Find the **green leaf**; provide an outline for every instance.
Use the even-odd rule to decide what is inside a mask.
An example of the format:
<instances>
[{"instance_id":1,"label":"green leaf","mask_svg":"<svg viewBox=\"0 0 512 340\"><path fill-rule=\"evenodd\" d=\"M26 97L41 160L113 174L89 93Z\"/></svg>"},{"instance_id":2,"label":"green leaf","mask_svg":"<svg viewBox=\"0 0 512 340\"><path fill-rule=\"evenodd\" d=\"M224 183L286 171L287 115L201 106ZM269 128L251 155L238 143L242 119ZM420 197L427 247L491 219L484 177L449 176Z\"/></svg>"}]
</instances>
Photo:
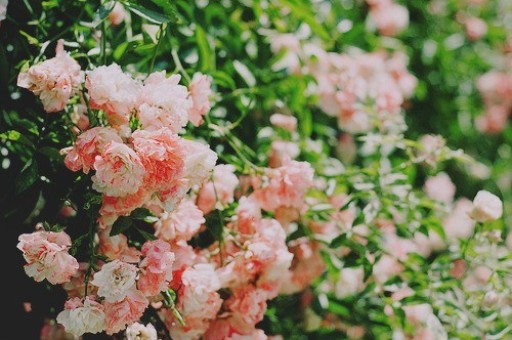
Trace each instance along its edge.
<instances>
[{"instance_id":1,"label":"green leaf","mask_svg":"<svg viewBox=\"0 0 512 340\"><path fill-rule=\"evenodd\" d=\"M345 233L338 236L332 240L330 245L328 246L331 248L337 248L347 243L347 233Z\"/></svg>"},{"instance_id":2,"label":"green leaf","mask_svg":"<svg viewBox=\"0 0 512 340\"><path fill-rule=\"evenodd\" d=\"M16 189L16 193L21 193L30 188L37 180L39 175L38 172L38 168L37 163L33 160L29 160L23 168L20 174L17 176L15 185Z\"/></svg>"},{"instance_id":3,"label":"green leaf","mask_svg":"<svg viewBox=\"0 0 512 340\"><path fill-rule=\"evenodd\" d=\"M120 216L114 223L111 231L110 236L114 236L125 232L133 225L133 222L131 218L126 216Z\"/></svg>"},{"instance_id":4,"label":"green leaf","mask_svg":"<svg viewBox=\"0 0 512 340\"><path fill-rule=\"evenodd\" d=\"M63 160L63 156L60 153L58 149L51 147L43 147L39 149L38 152L46 156L51 160L61 161Z\"/></svg>"},{"instance_id":5,"label":"green leaf","mask_svg":"<svg viewBox=\"0 0 512 340\"><path fill-rule=\"evenodd\" d=\"M136 228L137 231L142 235L144 239L151 241L152 240L156 240L157 238L157 237L150 233L143 230L139 228Z\"/></svg>"},{"instance_id":6,"label":"green leaf","mask_svg":"<svg viewBox=\"0 0 512 340\"><path fill-rule=\"evenodd\" d=\"M4 140L8 140L10 141L19 143L29 147L30 149L34 150L35 148L34 144L25 136L23 135L19 132L14 130L10 130L0 134L0 139Z\"/></svg>"},{"instance_id":7,"label":"green leaf","mask_svg":"<svg viewBox=\"0 0 512 340\"><path fill-rule=\"evenodd\" d=\"M206 33L201 26L196 26L196 39L198 47L199 57L199 63L201 72L207 72L215 68L212 62L212 54L209 43Z\"/></svg>"},{"instance_id":8,"label":"green leaf","mask_svg":"<svg viewBox=\"0 0 512 340\"><path fill-rule=\"evenodd\" d=\"M249 87L254 87L256 84L256 80L254 76L247 66L236 59L233 63L233 65L238 74L239 74Z\"/></svg>"},{"instance_id":9,"label":"green leaf","mask_svg":"<svg viewBox=\"0 0 512 340\"><path fill-rule=\"evenodd\" d=\"M210 73L215 83L223 87L228 88L233 90L237 87L233 79L226 73L222 71L215 71L211 73Z\"/></svg>"},{"instance_id":10,"label":"green leaf","mask_svg":"<svg viewBox=\"0 0 512 340\"><path fill-rule=\"evenodd\" d=\"M175 5L173 1L169 0L150 0L159 7L163 9L165 14L172 18L175 22L177 19L177 10Z\"/></svg>"},{"instance_id":11,"label":"green leaf","mask_svg":"<svg viewBox=\"0 0 512 340\"><path fill-rule=\"evenodd\" d=\"M172 21L172 18L168 15L162 14L153 10L141 6L133 2L125 2L124 5L131 11L135 14L148 21L157 24L168 23Z\"/></svg>"},{"instance_id":12,"label":"green leaf","mask_svg":"<svg viewBox=\"0 0 512 340\"><path fill-rule=\"evenodd\" d=\"M136 220L140 220L151 224L156 222L160 219L154 215L149 209L143 208L138 208L134 210L133 210L131 214L130 215L131 218Z\"/></svg>"}]
</instances>

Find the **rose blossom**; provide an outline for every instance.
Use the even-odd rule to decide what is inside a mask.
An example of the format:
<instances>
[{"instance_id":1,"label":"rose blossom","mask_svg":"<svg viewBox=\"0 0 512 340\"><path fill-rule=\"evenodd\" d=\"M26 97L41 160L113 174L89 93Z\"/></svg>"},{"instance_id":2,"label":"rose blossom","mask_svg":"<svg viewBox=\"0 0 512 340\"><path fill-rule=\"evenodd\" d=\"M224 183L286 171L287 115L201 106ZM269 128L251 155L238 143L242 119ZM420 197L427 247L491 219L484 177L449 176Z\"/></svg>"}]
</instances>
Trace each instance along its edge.
<instances>
[{"instance_id":1,"label":"rose blossom","mask_svg":"<svg viewBox=\"0 0 512 340\"><path fill-rule=\"evenodd\" d=\"M335 285L334 290L336 297L341 298L356 294L360 292L364 289L364 270L361 268L344 268L340 271L339 278Z\"/></svg>"},{"instance_id":2,"label":"rose blossom","mask_svg":"<svg viewBox=\"0 0 512 340\"><path fill-rule=\"evenodd\" d=\"M403 6L396 4L393 3L371 8L370 13L370 17L376 26L380 34L387 36L395 36L407 27L409 23L409 14L407 9Z\"/></svg>"},{"instance_id":3,"label":"rose blossom","mask_svg":"<svg viewBox=\"0 0 512 340\"><path fill-rule=\"evenodd\" d=\"M173 75L167 78L164 71L152 73L145 81L139 99L141 104L138 109L138 117L143 129L154 131L163 128L167 128L176 133L180 131L186 124L188 119L187 115L191 105L188 95L188 91L186 87L179 84L181 77L180 75Z\"/></svg>"},{"instance_id":4,"label":"rose blossom","mask_svg":"<svg viewBox=\"0 0 512 340\"><path fill-rule=\"evenodd\" d=\"M125 144L116 142L110 142L105 148L104 152L97 156L93 166L96 170L95 174L92 178L93 183L92 188L109 196L123 196L129 194L133 194L137 192L142 184L144 172L144 168L137 154L129 147Z\"/></svg>"},{"instance_id":5,"label":"rose blossom","mask_svg":"<svg viewBox=\"0 0 512 340\"><path fill-rule=\"evenodd\" d=\"M171 280L173 275L172 271L172 267L175 257L174 253L171 252L171 246L167 243L161 240L156 240L152 241L147 241L143 246L141 252L144 257L139 266L141 273L138 282L138 288L145 296L154 296L167 289Z\"/></svg>"},{"instance_id":6,"label":"rose blossom","mask_svg":"<svg viewBox=\"0 0 512 340\"><path fill-rule=\"evenodd\" d=\"M86 175L92 167L94 170L94 164L96 157L105 151L110 142L115 142L122 143L122 140L114 129L103 127L95 127L84 132L78 136L71 150L67 154L64 161L67 168L73 171L79 171L81 168Z\"/></svg>"},{"instance_id":7,"label":"rose blossom","mask_svg":"<svg viewBox=\"0 0 512 340\"><path fill-rule=\"evenodd\" d=\"M424 190L427 196L432 199L441 202L446 203L450 203L453 199L455 194L456 188L449 176L446 173L442 172L433 177L429 177L425 183Z\"/></svg>"},{"instance_id":8,"label":"rose blossom","mask_svg":"<svg viewBox=\"0 0 512 340\"><path fill-rule=\"evenodd\" d=\"M212 94L211 85L211 79L209 76L199 73L195 73L189 86L190 93L191 99L193 104L188 113L188 117L191 123L195 126L199 126L203 121L202 117L210 111L211 105L209 98Z\"/></svg>"},{"instance_id":9,"label":"rose blossom","mask_svg":"<svg viewBox=\"0 0 512 340\"><path fill-rule=\"evenodd\" d=\"M466 34L470 40L474 41L478 40L484 36L487 32L488 28L486 22L479 18L475 17L471 17L466 20L464 24L465 24Z\"/></svg>"},{"instance_id":10,"label":"rose blossom","mask_svg":"<svg viewBox=\"0 0 512 340\"><path fill-rule=\"evenodd\" d=\"M65 303L65 309L57 315L57 321L64 326L66 331L76 336L80 336L86 333L93 333L93 334L101 332L105 330L105 318L104 307L99 303L95 301L93 297L88 296L83 300L77 297L69 300Z\"/></svg>"},{"instance_id":11,"label":"rose blossom","mask_svg":"<svg viewBox=\"0 0 512 340\"><path fill-rule=\"evenodd\" d=\"M141 87L141 85L127 74L123 72L119 65L114 63L108 66L101 66L87 72L86 82L85 85L89 93L91 107L105 111L109 123L114 126L120 126L128 124L131 112L135 108Z\"/></svg>"},{"instance_id":12,"label":"rose blossom","mask_svg":"<svg viewBox=\"0 0 512 340\"><path fill-rule=\"evenodd\" d=\"M188 179L190 187L202 184L208 177L215 166L217 159L217 154L209 148L209 146L196 141L182 139L180 142L185 154L184 163L185 161L184 177Z\"/></svg>"},{"instance_id":13,"label":"rose blossom","mask_svg":"<svg viewBox=\"0 0 512 340\"><path fill-rule=\"evenodd\" d=\"M145 326L137 322L127 327L126 332L126 336L127 340L157 340L158 338L157 332L155 328L152 324L148 324Z\"/></svg>"},{"instance_id":14,"label":"rose blossom","mask_svg":"<svg viewBox=\"0 0 512 340\"><path fill-rule=\"evenodd\" d=\"M199 230L201 226L205 221L202 211L190 200L184 200L171 212L165 212L155 224L155 236L166 241L179 240L189 241Z\"/></svg>"},{"instance_id":15,"label":"rose blossom","mask_svg":"<svg viewBox=\"0 0 512 340\"><path fill-rule=\"evenodd\" d=\"M297 128L297 120L298 119L293 116L276 113L270 117L270 120L271 124L275 126L286 130L290 132L295 132Z\"/></svg>"},{"instance_id":16,"label":"rose blossom","mask_svg":"<svg viewBox=\"0 0 512 340\"><path fill-rule=\"evenodd\" d=\"M266 293L262 290L249 285L235 290L234 294L225 302L225 306L233 313L232 318L230 322L237 332L242 334L250 332L254 328L257 323L263 319L264 313L267 307L266 302Z\"/></svg>"},{"instance_id":17,"label":"rose blossom","mask_svg":"<svg viewBox=\"0 0 512 340\"><path fill-rule=\"evenodd\" d=\"M229 165L222 164L215 167L213 171L212 180L204 184L198 194L197 206L206 214L214 210L217 202L223 206L233 202L234 198L234 191L239 183L238 177L234 174L235 168L233 165Z\"/></svg>"},{"instance_id":18,"label":"rose blossom","mask_svg":"<svg viewBox=\"0 0 512 340\"><path fill-rule=\"evenodd\" d=\"M63 110L72 95L76 94L82 81L82 72L79 64L64 51L63 45L64 41L62 39L58 41L56 49L56 56L41 63L30 67L27 72L20 73L18 77L17 85L27 89L32 92L40 98L46 112L57 112ZM3 6L0 3L0 12Z\"/></svg>"},{"instance_id":19,"label":"rose blossom","mask_svg":"<svg viewBox=\"0 0 512 340\"><path fill-rule=\"evenodd\" d=\"M99 288L98 291L98 295L105 298L107 302L116 302L125 298L131 288L134 287L137 270L135 266L118 260L113 261L103 265L100 271L94 274L94 278L91 283Z\"/></svg>"},{"instance_id":20,"label":"rose blossom","mask_svg":"<svg viewBox=\"0 0 512 340\"><path fill-rule=\"evenodd\" d=\"M125 19L127 15L126 11L121 3L116 1L113 7L113 8L108 15L108 18L112 26L117 26L122 23Z\"/></svg>"},{"instance_id":21,"label":"rose blossom","mask_svg":"<svg viewBox=\"0 0 512 340\"><path fill-rule=\"evenodd\" d=\"M281 166L284 159L287 158L293 159L297 157L300 153L300 148L296 143L276 140L272 142L271 147L271 152L269 158L269 167L276 168Z\"/></svg>"},{"instance_id":22,"label":"rose blossom","mask_svg":"<svg viewBox=\"0 0 512 340\"><path fill-rule=\"evenodd\" d=\"M112 260L118 259L124 262L133 263L138 263L141 255L139 251L134 247L130 247L128 244L128 239L123 233L112 236L110 234L112 229L113 228L109 227L98 231L99 241L99 250L101 254Z\"/></svg>"},{"instance_id":23,"label":"rose blossom","mask_svg":"<svg viewBox=\"0 0 512 340\"><path fill-rule=\"evenodd\" d=\"M107 327L106 330L107 334L111 335L124 329L127 325L139 320L143 314L149 303L142 293L134 288L127 290L125 297L121 300L116 302L109 302L107 301L104 303Z\"/></svg>"},{"instance_id":24,"label":"rose blossom","mask_svg":"<svg viewBox=\"0 0 512 340\"><path fill-rule=\"evenodd\" d=\"M471 212L471 216L475 221L483 223L496 220L502 217L503 209L503 205L500 198L487 191L482 190L478 192L473 201L473 208Z\"/></svg>"},{"instance_id":25,"label":"rose blossom","mask_svg":"<svg viewBox=\"0 0 512 340\"><path fill-rule=\"evenodd\" d=\"M24 268L27 275L36 281L40 282L46 279L53 284L60 284L69 281L73 275L77 272L79 265L76 259L67 252L71 245L71 239L64 231L58 232L37 231L30 234L23 234L19 236L17 248L23 252L23 256L27 263Z\"/></svg>"}]
</instances>

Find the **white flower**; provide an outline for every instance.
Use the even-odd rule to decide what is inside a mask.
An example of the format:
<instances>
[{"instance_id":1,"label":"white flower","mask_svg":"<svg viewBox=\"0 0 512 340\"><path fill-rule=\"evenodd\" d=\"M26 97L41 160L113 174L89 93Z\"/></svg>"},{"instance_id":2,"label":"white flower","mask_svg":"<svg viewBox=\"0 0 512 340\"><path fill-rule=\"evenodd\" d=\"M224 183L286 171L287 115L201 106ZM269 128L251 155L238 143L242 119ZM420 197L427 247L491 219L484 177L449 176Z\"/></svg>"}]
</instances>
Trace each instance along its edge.
<instances>
[{"instance_id":1,"label":"white flower","mask_svg":"<svg viewBox=\"0 0 512 340\"><path fill-rule=\"evenodd\" d=\"M8 4L8 0L0 0L0 22L6 18L6 13Z\"/></svg>"},{"instance_id":2,"label":"white flower","mask_svg":"<svg viewBox=\"0 0 512 340\"><path fill-rule=\"evenodd\" d=\"M335 285L334 290L336 297L341 298L352 295L356 294L361 291L364 287L364 272L362 268L344 268L341 272L338 280Z\"/></svg>"},{"instance_id":3,"label":"white flower","mask_svg":"<svg viewBox=\"0 0 512 340\"><path fill-rule=\"evenodd\" d=\"M76 336L80 336L86 333L98 333L105 330L105 314L103 310L103 306L99 303L88 297L86 297L82 304L81 298L74 298L67 301L64 310L57 315L57 322L63 325L66 331Z\"/></svg>"},{"instance_id":4,"label":"white flower","mask_svg":"<svg viewBox=\"0 0 512 340\"><path fill-rule=\"evenodd\" d=\"M104 297L106 301L111 303L119 301L125 298L129 289L135 285L136 272L136 268L134 265L123 262L119 260L115 260L102 266L100 271L95 274L92 284L98 287L98 295Z\"/></svg>"},{"instance_id":5,"label":"white flower","mask_svg":"<svg viewBox=\"0 0 512 340\"><path fill-rule=\"evenodd\" d=\"M127 340L157 340L157 334L156 330L152 324L148 324L145 326L142 324L136 322L126 328L126 336Z\"/></svg>"},{"instance_id":6,"label":"white flower","mask_svg":"<svg viewBox=\"0 0 512 340\"><path fill-rule=\"evenodd\" d=\"M471 217L475 220L482 223L499 219L502 215L503 211L503 205L500 198L489 192L484 190L478 192L473 201L473 209L471 213Z\"/></svg>"},{"instance_id":7,"label":"white flower","mask_svg":"<svg viewBox=\"0 0 512 340\"><path fill-rule=\"evenodd\" d=\"M183 139L182 142L186 152L184 177L189 180L190 186L201 185L208 177L215 166L217 159L217 154L207 146L199 142Z\"/></svg>"}]
</instances>

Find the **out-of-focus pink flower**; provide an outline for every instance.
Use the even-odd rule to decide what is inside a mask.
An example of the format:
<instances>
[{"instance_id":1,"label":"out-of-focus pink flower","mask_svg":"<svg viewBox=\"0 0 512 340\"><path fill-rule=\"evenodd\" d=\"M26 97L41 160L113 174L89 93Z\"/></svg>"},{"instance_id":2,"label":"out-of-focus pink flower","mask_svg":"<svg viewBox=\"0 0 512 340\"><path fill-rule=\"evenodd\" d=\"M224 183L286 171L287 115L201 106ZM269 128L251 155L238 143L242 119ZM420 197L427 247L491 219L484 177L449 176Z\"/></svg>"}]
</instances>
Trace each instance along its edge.
<instances>
[{"instance_id":1,"label":"out-of-focus pink flower","mask_svg":"<svg viewBox=\"0 0 512 340\"><path fill-rule=\"evenodd\" d=\"M98 295L105 298L106 302L116 302L124 299L127 295L131 288L135 286L135 279L137 274L137 270L135 266L115 259L114 261L104 264L99 272L94 273L94 278L91 283L98 287Z\"/></svg>"},{"instance_id":2,"label":"out-of-focus pink flower","mask_svg":"<svg viewBox=\"0 0 512 340\"><path fill-rule=\"evenodd\" d=\"M496 220L502 217L503 211L503 204L499 197L485 190L482 190L478 192L473 201L473 208L471 212L471 216L475 221L483 223Z\"/></svg>"},{"instance_id":3,"label":"out-of-focus pink flower","mask_svg":"<svg viewBox=\"0 0 512 340\"><path fill-rule=\"evenodd\" d=\"M176 133L180 131L186 124L188 119L187 113L191 107L191 102L188 97L189 93L186 87L179 84L182 76L176 75L166 78L164 71L152 73L145 81L139 99L138 117L143 129L154 131L163 128L167 128Z\"/></svg>"},{"instance_id":4,"label":"out-of-focus pink flower","mask_svg":"<svg viewBox=\"0 0 512 340\"><path fill-rule=\"evenodd\" d=\"M455 194L456 188L449 176L446 173L442 172L433 177L429 177L426 181L424 186L424 190L427 196L434 200L448 204L448 203L452 202Z\"/></svg>"},{"instance_id":5,"label":"out-of-focus pink flower","mask_svg":"<svg viewBox=\"0 0 512 340\"><path fill-rule=\"evenodd\" d=\"M471 218L470 215L473 206L471 202L466 198L462 198L456 202L454 207L449 215L443 221L443 225L447 239L452 242L458 239L466 239L470 237L473 232L475 223Z\"/></svg>"},{"instance_id":6,"label":"out-of-focus pink flower","mask_svg":"<svg viewBox=\"0 0 512 340\"><path fill-rule=\"evenodd\" d=\"M71 334L66 332L63 326L55 321L56 320L45 319L43 326L40 331L40 340L74 340L77 338Z\"/></svg>"},{"instance_id":7,"label":"out-of-focus pink flower","mask_svg":"<svg viewBox=\"0 0 512 340\"><path fill-rule=\"evenodd\" d=\"M101 332L105 330L105 318L104 307L99 303L95 301L93 297L86 296L84 300L78 297L68 300L65 304L65 309L57 315L57 322L63 325L66 331L76 336L80 336L86 333L93 333L93 334Z\"/></svg>"},{"instance_id":8,"label":"out-of-focus pink flower","mask_svg":"<svg viewBox=\"0 0 512 340\"><path fill-rule=\"evenodd\" d=\"M151 324L144 325L137 322L128 326L126 330L126 336L127 340L157 340L158 336L157 332L154 326Z\"/></svg>"},{"instance_id":9,"label":"out-of-focus pink flower","mask_svg":"<svg viewBox=\"0 0 512 340\"><path fill-rule=\"evenodd\" d=\"M114 129L103 127L95 127L84 132L78 136L72 149L67 154L64 161L67 168L73 171L79 171L81 168L86 175L92 167L94 170L94 164L96 157L103 153L111 142L115 142L122 143L122 140Z\"/></svg>"},{"instance_id":10,"label":"out-of-focus pink flower","mask_svg":"<svg viewBox=\"0 0 512 340\"><path fill-rule=\"evenodd\" d=\"M160 218L158 222L154 225L156 230L155 235L159 238L167 241L180 240L188 241L198 232L201 226L205 221L202 211L190 200L183 200L176 208L174 211L164 213Z\"/></svg>"},{"instance_id":11,"label":"out-of-focus pink flower","mask_svg":"<svg viewBox=\"0 0 512 340\"><path fill-rule=\"evenodd\" d=\"M271 145L271 152L269 158L269 167L276 168L281 166L284 159L293 159L297 157L300 153L300 148L296 143L284 141L278 141L273 141Z\"/></svg>"},{"instance_id":12,"label":"out-of-focus pink flower","mask_svg":"<svg viewBox=\"0 0 512 340\"><path fill-rule=\"evenodd\" d=\"M125 19L127 15L126 11L121 3L116 1L113 7L113 8L108 15L108 18L112 26L117 26L122 23Z\"/></svg>"},{"instance_id":13,"label":"out-of-focus pink flower","mask_svg":"<svg viewBox=\"0 0 512 340\"><path fill-rule=\"evenodd\" d=\"M23 256L27 263L24 268L27 275L38 282L42 281L46 279L52 284L60 284L69 281L73 275L77 272L79 265L76 259L67 252L72 243L69 236L64 232L55 232L37 231L30 234L23 234L19 236L17 248L23 252Z\"/></svg>"},{"instance_id":14,"label":"out-of-focus pink flower","mask_svg":"<svg viewBox=\"0 0 512 340\"><path fill-rule=\"evenodd\" d=\"M123 72L119 65L115 64L107 66L101 66L87 72L86 83L85 83L90 99L90 104L92 108L101 109L105 111L109 123L114 126L120 126L127 125L132 111L135 110L141 88L141 85L129 75Z\"/></svg>"},{"instance_id":15,"label":"out-of-focus pink flower","mask_svg":"<svg viewBox=\"0 0 512 340\"><path fill-rule=\"evenodd\" d=\"M484 114L476 118L475 124L478 130L482 132L493 134L501 133L507 125L509 114L510 108L504 106L500 106L494 105L495 106L486 107L486 110Z\"/></svg>"},{"instance_id":16,"label":"out-of-focus pink flower","mask_svg":"<svg viewBox=\"0 0 512 340\"><path fill-rule=\"evenodd\" d=\"M342 298L356 294L362 291L365 287L364 280L364 272L363 268L352 268L348 267L344 268L340 271L339 278L334 287L334 292L337 298Z\"/></svg>"},{"instance_id":17,"label":"out-of-focus pink flower","mask_svg":"<svg viewBox=\"0 0 512 340\"><path fill-rule=\"evenodd\" d=\"M170 244L159 239L154 241L147 241L143 246L141 252L144 257L139 266L141 273L138 280L138 288L145 296L154 296L167 289L172 278L172 267L175 257L174 252L172 254Z\"/></svg>"},{"instance_id":18,"label":"out-of-focus pink flower","mask_svg":"<svg viewBox=\"0 0 512 340\"><path fill-rule=\"evenodd\" d=\"M378 30L380 34L387 36L394 36L401 32L408 26L409 22L409 14L407 9L403 6L394 3L391 3L380 6L375 6L370 9L370 18L374 23Z\"/></svg>"},{"instance_id":19,"label":"out-of-focus pink flower","mask_svg":"<svg viewBox=\"0 0 512 340\"><path fill-rule=\"evenodd\" d=\"M197 206L206 214L214 210L217 203L223 206L233 202L234 198L234 191L239 183L238 177L234 174L235 168L233 165L226 165L222 164L215 167L213 171L212 180L204 184L199 192L197 202Z\"/></svg>"},{"instance_id":20,"label":"out-of-focus pink flower","mask_svg":"<svg viewBox=\"0 0 512 340\"><path fill-rule=\"evenodd\" d=\"M374 265L373 272L374 277L376 282L381 284L386 282L391 277L399 274L403 271L403 267L396 259L391 256L387 255L383 255L378 262Z\"/></svg>"},{"instance_id":21,"label":"out-of-focus pink flower","mask_svg":"<svg viewBox=\"0 0 512 340\"><path fill-rule=\"evenodd\" d=\"M195 73L189 86L190 93L190 97L192 102L192 106L188 113L188 118L194 126L199 126L203 121L203 116L207 114L210 111L211 105L209 98L212 94L211 85L212 80L209 76L199 73Z\"/></svg>"},{"instance_id":22,"label":"out-of-focus pink flower","mask_svg":"<svg viewBox=\"0 0 512 340\"><path fill-rule=\"evenodd\" d=\"M27 72L23 72L19 74L17 84L21 87L25 88L32 92L40 98L46 112L57 112L63 110L72 95L76 94L82 81L83 75L79 64L65 52L63 47L64 41L60 39L57 44L56 52L56 56L41 63L30 67ZM0 13L2 9L2 5L0 3Z\"/></svg>"},{"instance_id":23,"label":"out-of-focus pink flower","mask_svg":"<svg viewBox=\"0 0 512 340\"><path fill-rule=\"evenodd\" d=\"M286 130L290 132L295 132L297 128L297 120L294 116L281 114L277 113L274 113L270 118L270 120L271 124L275 126Z\"/></svg>"},{"instance_id":24,"label":"out-of-focus pink flower","mask_svg":"<svg viewBox=\"0 0 512 340\"><path fill-rule=\"evenodd\" d=\"M264 210L269 211L273 211L282 206L301 208L304 204L304 197L307 191L313 184L314 171L309 163L293 161L285 158L281 167L274 169L268 169L266 177L254 177L252 182L254 190L253 196Z\"/></svg>"},{"instance_id":25,"label":"out-of-focus pink flower","mask_svg":"<svg viewBox=\"0 0 512 340\"><path fill-rule=\"evenodd\" d=\"M116 302L105 302L104 307L106 319L106 330L107 334L111 335L124 329L129 324L138 321L143 314L149 303L142 293L134 288L132 288L127 292L125 297L121 300Z\"/></svg>"},{"instance_id":26,"label":"out-of-focus pink flower","mask_svg":"<svg viewBox=\"0 0 512 340\"><path fill-rule=\"evenodd\" d=\"M487 33L488 29L486 22L479 18L475 17L471 17L467 19L464 22L466 33L469 39L475 41L480 39Z\"/></svg>"},{"instance_id":27,"label":"out-of-focus pink flower","mask_svg":"<svg viewBox=\"0 0 512 340\"><path fill-rule=\"evenodd\" d=\"M105 146L105 150L100 155L96 156L93 166L96 172L92 179L93 183L92 188L109 196L117 197L136 193L142 184L144 172L144 168L140 159L134 151L124 143L111 142Z\"/></svg>"}]
</instances>

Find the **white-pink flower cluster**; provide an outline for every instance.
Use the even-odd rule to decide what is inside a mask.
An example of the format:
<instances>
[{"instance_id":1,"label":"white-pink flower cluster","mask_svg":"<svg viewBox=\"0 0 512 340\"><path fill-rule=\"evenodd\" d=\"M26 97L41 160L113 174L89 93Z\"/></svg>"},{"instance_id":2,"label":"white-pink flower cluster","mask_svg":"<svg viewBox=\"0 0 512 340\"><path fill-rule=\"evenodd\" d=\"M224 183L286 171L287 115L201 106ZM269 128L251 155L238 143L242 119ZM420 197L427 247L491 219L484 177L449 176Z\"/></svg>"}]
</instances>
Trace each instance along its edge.
<instances>
[{"instance_id":1,"label":"white-pink flower cluster","mask_svg":"<svg viewBox=\"0 0 512 340\"><path fill-rule=\"evenodd\" d=\"M488 133L500 133L507 125L508 119L512 113L512 74L509 72L500 72L495 70L486 73L479 77L476 84L484 103L484 114L478 117L476 121L476 126L480 131Z\"/></svg>"},{"instance_id":2,"label":"white-pink flower cluster","mask_svg":"<svg viewBox=\"0 0 512 340\"><path fill-rule=\"evenodd\" d=\"M395 3L393 0L367 0L369 7L369 19L371 24L375 26L380 34L386 36L395 36L404 30L409 25L409 13L406 7Z\"/></svg>"}]
</instances>

